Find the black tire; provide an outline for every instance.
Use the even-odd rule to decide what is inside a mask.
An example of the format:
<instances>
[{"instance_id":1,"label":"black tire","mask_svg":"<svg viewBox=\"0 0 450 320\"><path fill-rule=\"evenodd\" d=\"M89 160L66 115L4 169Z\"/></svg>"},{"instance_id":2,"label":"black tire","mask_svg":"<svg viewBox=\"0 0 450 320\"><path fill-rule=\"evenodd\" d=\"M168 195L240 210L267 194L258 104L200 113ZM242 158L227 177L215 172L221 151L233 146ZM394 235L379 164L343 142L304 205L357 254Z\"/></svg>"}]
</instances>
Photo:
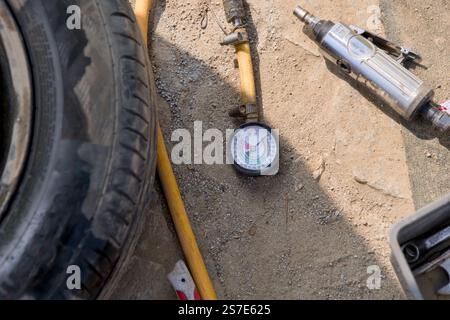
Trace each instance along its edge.
<instances>
[{"instance_id":1,"label":"black tire","mask_svg":"<svg viewBox=\"0 0 450 320\"><path fill-rule=\"evenodd\" d=\"M143 42L128 0L6 0L17 22L27 49L32 73L34 99L33 122L29 154L19 186L0 224L0 299L92 299L98 296L136 239L137 225L142 224L146 207L151 201L156 159L155 102L150 92L154 89L150 76L147 50ZM77 5L81 8L82 26L81 30L70 30L66 27L67 7ZM69 290L66 283L69 276L66 269L72 265L80 266L82 290Z\"/></svg>"}]
</instances>

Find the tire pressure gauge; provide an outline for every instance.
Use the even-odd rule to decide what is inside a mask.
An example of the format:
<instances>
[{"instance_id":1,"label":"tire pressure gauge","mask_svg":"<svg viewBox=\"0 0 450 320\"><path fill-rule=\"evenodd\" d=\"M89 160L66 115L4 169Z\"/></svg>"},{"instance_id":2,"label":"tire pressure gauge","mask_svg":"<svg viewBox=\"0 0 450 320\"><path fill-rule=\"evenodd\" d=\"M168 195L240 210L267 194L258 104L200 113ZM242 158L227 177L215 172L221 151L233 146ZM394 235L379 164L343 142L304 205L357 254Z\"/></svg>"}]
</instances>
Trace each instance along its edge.
<instances>
[{"instance_id":1,"label":"tire pressure gauge","mask_svg":"<svg viewBox=\"0 0 450 320\"><path fill-rule=\"evenodd\" d=\"M279 165L279 141L276 132L266 125L259 123L247 123L235 130L229 142L229 153L236 169L241 173L251 176L273 175L277 174Z\"/></svg>"}]
</instances>

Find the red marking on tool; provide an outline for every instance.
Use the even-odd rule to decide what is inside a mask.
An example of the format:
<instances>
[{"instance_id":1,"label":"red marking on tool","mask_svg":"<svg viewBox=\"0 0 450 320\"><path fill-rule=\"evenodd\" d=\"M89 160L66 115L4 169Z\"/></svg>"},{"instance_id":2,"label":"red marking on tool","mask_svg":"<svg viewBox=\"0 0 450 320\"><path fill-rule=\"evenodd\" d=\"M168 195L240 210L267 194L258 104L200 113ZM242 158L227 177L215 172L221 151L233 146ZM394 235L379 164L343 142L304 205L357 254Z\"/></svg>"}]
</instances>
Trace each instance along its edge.
<instances>
[{"instance_id":1,"label":"red marking on tool","mask_svg":"<svg viewBox=\"0 0 450 320\"><path fill-rule=\"evenodd\" d=\"M440 111L445 112L449 114L450 114L450 100L448 101L447 101L441 104L438 108Z\"/></svg>"}]
</instances>

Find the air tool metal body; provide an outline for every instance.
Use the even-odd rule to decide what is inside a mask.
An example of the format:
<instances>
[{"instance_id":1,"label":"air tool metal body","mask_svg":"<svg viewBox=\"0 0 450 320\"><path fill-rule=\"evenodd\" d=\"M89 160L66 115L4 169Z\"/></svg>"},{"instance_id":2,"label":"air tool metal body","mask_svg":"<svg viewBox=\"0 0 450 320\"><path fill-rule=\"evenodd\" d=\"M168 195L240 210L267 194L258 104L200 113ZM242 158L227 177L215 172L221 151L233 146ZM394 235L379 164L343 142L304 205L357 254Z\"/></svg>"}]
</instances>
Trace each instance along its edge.
<instances>
[{"instance_id":1,"label":"air tool metal body","mask_svg":"<svg viewBox=\"0 0 450 320\"><path fill-rule=\"evenodd\" d=\"M221 44L234 46L236 53L236 59L239 69L241 84L241 105L233 108L229 113L231 117L245 121L231 136L227 148L228 153L233 161L237 171L245 175L253 176L272 175L277 174L279 166L279 142L276 130L273 130L265 124L260 122L260 107L257 100L256 87L249 35L247 31L246 14L246 8L243 0L223 0L224 9L227 21L234 27L230 33L225 32L226 36Z\"/></svg>"},{"instance_id":2,"label":"air tool metal body","mask_svg":"<svg viewBox=\"0 0 450 320\"><path fill-rule=\"evenodd\" d=\"M434 91L405 67L406 63L417 62L421 57L406 48L399 46L361 28L319 19L299 6L293 13L303 22L311 27L315 38L321 49L325 58L338 67L342 74L355 80L391 106L395 111L408 121L420 114L432 122L433 126L442 132L450 132L450 114L438 105L432 102Z\"/></svg>"}]
</instances>

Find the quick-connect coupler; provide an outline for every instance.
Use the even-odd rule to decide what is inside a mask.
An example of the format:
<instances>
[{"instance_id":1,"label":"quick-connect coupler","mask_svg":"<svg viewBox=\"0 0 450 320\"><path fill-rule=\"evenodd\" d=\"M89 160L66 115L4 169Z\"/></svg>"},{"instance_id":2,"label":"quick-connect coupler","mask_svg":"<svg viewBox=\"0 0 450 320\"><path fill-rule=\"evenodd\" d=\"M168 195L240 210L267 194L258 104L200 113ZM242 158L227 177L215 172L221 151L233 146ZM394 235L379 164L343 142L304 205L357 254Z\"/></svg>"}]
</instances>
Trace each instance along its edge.
<instances>
[{"instance_id":1,"label":"quick-connect coupler","mask_svg":"<svg viewBox=\"0 0 450 320\"><path fill-rule=\"evenodd\" d=\"M421 57L408 49L395 44L381 37L371 33L361 28L319 19L301 7L297 7L294 12L299 19L311 28L325 58L338 67L342 74L352 78L362 85L366 87L378 97L387 103L399 114L408 121L420 114L432 122L434 127L441 131L450 132L450 114L441 110L438 106L431 101L434 95L434 91L415 75L406 68L403 63L417 60Z\"/></svg>"}]
</instances>

